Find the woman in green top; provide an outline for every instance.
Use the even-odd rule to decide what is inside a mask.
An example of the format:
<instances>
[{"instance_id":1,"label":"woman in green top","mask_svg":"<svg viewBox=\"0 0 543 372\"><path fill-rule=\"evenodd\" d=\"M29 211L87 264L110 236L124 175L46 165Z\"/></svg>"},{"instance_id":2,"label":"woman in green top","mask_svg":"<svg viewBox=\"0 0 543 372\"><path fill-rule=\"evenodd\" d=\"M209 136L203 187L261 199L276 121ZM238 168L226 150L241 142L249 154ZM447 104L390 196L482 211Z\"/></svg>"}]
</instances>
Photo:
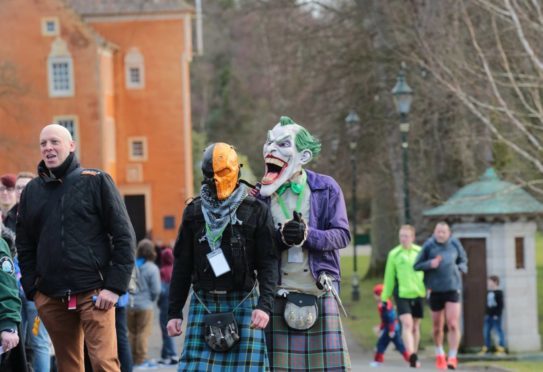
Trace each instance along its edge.
<instances>
[{"instance_id":1,"label":"woman in green top","mask_svg":"<svg viewBox=\"0 0 543 372\"><path fill-rule=\"evenodd\" d=\"M407 351L410 355L409 360L410 366L415 368L419 366L417 353L420 337L420 322L423 317L423 300L426 291L423 281L424 273L413 269L413 265L421 249L420 246L413 244L415 237L415 228L410 225L403 225L400 229L399 234L400 244L389 252L386 265L383 291L380 299L385 302L394 294L400 321L402 325L402 337Z\"/></svg>"}]
</instances>

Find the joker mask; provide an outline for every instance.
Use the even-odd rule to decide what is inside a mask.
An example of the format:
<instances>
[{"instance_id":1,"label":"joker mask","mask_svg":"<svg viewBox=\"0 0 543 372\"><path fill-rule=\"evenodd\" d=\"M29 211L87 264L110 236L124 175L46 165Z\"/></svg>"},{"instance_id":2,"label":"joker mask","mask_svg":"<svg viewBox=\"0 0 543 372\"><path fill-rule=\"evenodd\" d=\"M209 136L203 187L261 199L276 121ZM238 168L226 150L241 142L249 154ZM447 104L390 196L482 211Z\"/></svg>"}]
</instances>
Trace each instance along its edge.
<instances>
[{"instance_id":1,"label":"joker mask","mask_svg":"<svg viewBox=\"0 0 543 372\"><path fill-rule=\"evenodd\" d=\"M261 181L262 186L259 193L263 196L270 196L283 184L297 176L301 171L303 166L309 163L320 151L320 143L313 137L309 133L305 128L297 124L287 117L281 117L280 121L273 129L268 132L267 140L263 148L263 153L265 164L265 174Z\"/></svg>"}]
</instances>

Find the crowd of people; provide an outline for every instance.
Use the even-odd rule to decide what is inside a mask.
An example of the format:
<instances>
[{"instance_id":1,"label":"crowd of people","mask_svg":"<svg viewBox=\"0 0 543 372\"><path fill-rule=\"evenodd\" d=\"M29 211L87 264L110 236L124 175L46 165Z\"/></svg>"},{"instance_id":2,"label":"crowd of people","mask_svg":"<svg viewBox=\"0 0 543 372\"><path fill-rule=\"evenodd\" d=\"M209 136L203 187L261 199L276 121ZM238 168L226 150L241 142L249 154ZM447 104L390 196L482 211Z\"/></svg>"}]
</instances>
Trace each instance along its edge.
<instances>
[{"instance_id":1,"label":"crowd of people","mask_svg":"<svg viewBox=\"0 0 543 372\"><path fill-rule=\"evenodd\" d=\"M305 168L321 152L321 144L306 128L283 116L268 132L263 147L265 174L256 186L243 180L236 150L227 143L213 143L204 150L202 162L202 184L199 195L186 204L174 247L167 247L144 238L138 244L123 200L111 177L101 170L82 168L75 154L75 143L66 129L58 124L45 125L39 136L41 158L36 175L25 172L18 175L5 174L0 180L0 209L3 223L0 244L0 326L2 371L105 371L130 371L134 368L157 368L157 363L148 356L148 343L156 309L162 334L161 364L178 365L179 371L214 370L278 371L299 370L343 371L352 369L340 315L341 301L339 296L340 268L339 250L350 244L349 225L342 190L333 178ZM392 341L411 367L419 367L418 349L425 296L431 309L437 368L456 368L460 334L461 273L467 272L467 256L447 224L441 221L421 248L415 244L415 229L408 224L399 229L400 244L389 252L383 284L373 288L382 322L373 366L382 365L387 344ZM502 309L492 309L485 324L485 336L496 327L503 347L499 317ZM493 288L487 302L499 308L504 296L496 289L500 279L492 278ZM187 325L184 346L179 357L172 337L181 335L184 321ZM443 347L445 323L449 348L446 358ZM189 298L188 319L184 320L182 310ZM55 364L49 364L54 349Z\"/></svg>"},{"instance_id":2,"label":"crowd of people","mask_svg":"<svg viewBox=\"0 0 543 372\"><path fill-rule=\"evenodd\" d=\"M146 362L146 340L141 337L142 332L148 332L151 323L139 314L151 314L161 296L166 298L172 269L172 249L167 247L157 247L149 239L139 242L136 259L135 235L123 201L110 176L100 170L82 168L75 155L75 145L69 132L61 125L53 124L43 128L39 138L41 157L37 175L30 172L0 176L0 209L1 215L0 270L0 330L1 334L0 371L13 371L131 371L133 367ZM162 304L162 327L164 331L163 362L167 364L178 363L172 341L166 334L166 310ZM154 261L157 256L156 249L163 258L160 271ZM132 281L134 288L129 288Z\"/></svg>"}]
</instances>

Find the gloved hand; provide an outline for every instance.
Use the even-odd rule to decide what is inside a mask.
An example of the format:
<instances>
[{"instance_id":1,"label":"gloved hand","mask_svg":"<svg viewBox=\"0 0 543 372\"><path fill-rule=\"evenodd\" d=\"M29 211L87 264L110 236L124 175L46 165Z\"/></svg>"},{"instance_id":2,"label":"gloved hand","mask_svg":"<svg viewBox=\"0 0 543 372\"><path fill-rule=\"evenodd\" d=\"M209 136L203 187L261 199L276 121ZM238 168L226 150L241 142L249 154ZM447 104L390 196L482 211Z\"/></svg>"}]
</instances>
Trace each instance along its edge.
<instances>
[{"instance_id":1,"label":"gloved hand","mask_svg":"<svg viewBox=\"0 0 543 372\"><path fill-rule=\"evenodd\" d=\"M307 226L302 218L302 214L293 210L293 219L286 222L282 227L281 232L281 236L284 243L289 246L298 245L303 243L307 237Z\"/></svg>"}]
</instances>

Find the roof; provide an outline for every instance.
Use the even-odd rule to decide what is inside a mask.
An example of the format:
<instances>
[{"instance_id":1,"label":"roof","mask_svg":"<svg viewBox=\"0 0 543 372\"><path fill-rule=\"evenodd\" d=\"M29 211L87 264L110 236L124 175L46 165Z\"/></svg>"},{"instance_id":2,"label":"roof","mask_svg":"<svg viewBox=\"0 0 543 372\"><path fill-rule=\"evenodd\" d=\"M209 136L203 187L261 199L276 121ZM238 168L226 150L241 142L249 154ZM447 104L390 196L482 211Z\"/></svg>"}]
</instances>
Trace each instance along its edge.
<instances>
[{"instance_id":1,"label":"roof","mask_svg":"<svg viewBox=\"0 0 543 372\"><path fill-rule=\"evenodd\" d=\"M80 14L84 16L125 15L138 14L169 13L178 13L193 9L183 0L64 0L70 5Z\"/></svg>"},{"instance_id":2,"label":"roof","mask_svg":"<svg viewBox=\"0 0 543 372\"><path fill-rule=\"evenodd\" d=\"M510 215L528 215L543 214L543 205L519 186L500 179L493 168L488 168L478 181L467 185L460 189L448 200L442 205L424 212L425 216L433 217L444 216L487 216Z\"/></svg>"}]
</instances>

